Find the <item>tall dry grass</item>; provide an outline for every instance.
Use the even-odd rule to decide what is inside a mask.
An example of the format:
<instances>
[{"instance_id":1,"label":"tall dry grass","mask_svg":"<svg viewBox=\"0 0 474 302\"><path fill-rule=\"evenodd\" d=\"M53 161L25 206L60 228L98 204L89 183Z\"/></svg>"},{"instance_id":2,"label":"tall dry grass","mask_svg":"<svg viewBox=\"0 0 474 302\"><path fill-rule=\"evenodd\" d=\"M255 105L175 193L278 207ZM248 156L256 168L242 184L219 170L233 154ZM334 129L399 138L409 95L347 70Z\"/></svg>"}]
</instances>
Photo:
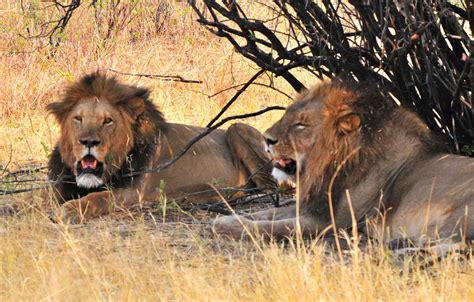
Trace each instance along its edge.
<instances>
[{"instance_id":1,"label":"tall dry grass","mask_svg":"<svg viewBox=\"0 0 474 302\"><path fill-rule=\"evenodd\" d=\"M474 296L472 285L474 281L472 261L460 261L457 255L449 256L426 270L420 269L414 260L406 260L399 263L377 248L367 254L353 249L350 263L343 264L326 255L321 245L315 243L304 246L282 246L277 244L263 245L263 254L248 243L230 243L208 239L182 225L174 226L148 223L140 218L119 220L108 218L90 223L86 226L74 227L55 225L37 215L27 215L19 218L2 219L0 226L2 242L0 249L0 295L2 301L35 300L87 300L154 300L213 301L217 300L238 301L303 301L326 300L340 301L405 300L425 301L436 300L471 301Z\"/></svg>"},{"instance_id":2,"label":"tall dry grass","mask_svg":"<svg viewBox=\"0 0 474 302\"><path fill-rule=\"evenodd\" d=\"M398 259L382 248L375 247L367 252L351 249L345 264L334 259L320 243L265 244L257 248L251 244L230 242L211 238L198 227L181 224L160 224L146 214L121 217L106 217L81 226L65 226L51 223L41 210L30 210L13 217L0 217L0 301L37 300L58 301L119 300L196 300L215 301L281 300L285 301L342 300L366 301L371 300L474 300L474 261L455 254L434 263L429 269L422 269L414 258ZM208 33L194 22L191 10L181 1L168 1L171 6L170 15L158 33L155 24L155 11L159 1L135 1L136 6L129 16L135 16L114 30L108 40L104 40L106 29L102 19L96 17L93 10L84 5L76 12L63 37L62 44L52 58L46 39L30 39L19 36L41 31L41 23L54 17L54 10L22 10L17 1L0 0L0 137L0 165L13 170L30 162L44 164L58 134L57 126L44 110L45 104L59 99L62 87L86 72L107 68L133 73L159 73L201 80L202 84L173 83L134 77L118 76L122 81L151 87L153 100L162 108L168 120L204 126L234 93L232 89L211 98L207 96L232 86L244 82L256 72L255 67L234 52L229 44ZM258 86L252 86L231 109L228 114L251 112L268 105L288 104L289 100L280 94ZM245 121L263 130L276 120L281 113L270 114ZM280 89L292 95L291 89L277 77L275 84ZM28 201L41 199L38 195L16 197ZM22 1L43 7L48 4L38 1ZM259 82L268 83L268 78L263 77ZM307 77L306 84L315 80Z\"/></svg>"}]
</instances>

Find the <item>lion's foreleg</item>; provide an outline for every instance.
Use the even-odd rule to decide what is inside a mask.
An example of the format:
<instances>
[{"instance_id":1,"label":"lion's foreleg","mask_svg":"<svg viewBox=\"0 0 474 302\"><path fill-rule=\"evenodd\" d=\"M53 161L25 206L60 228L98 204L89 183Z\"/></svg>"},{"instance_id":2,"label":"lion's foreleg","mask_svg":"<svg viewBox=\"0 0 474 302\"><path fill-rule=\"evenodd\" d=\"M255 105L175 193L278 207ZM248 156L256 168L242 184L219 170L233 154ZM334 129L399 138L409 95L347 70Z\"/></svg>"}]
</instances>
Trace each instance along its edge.
<instances>
[{"instance_id":1,"label":"lion's foreleg","mask_svg":"<svg viewBox=\"0 0 474 302\"><path fill-rule=\"evenodd\" d=\"M286 207L281 207L277 208L273 207L268 209L256 212L243 215L243 217L253 220L268 220L272 221L296 217L296 205L294 204Z\"/></svg>"},{"instance_id":2,"label":"lion's foreleg","mask_svg":"<svg viewBox=\"0 0 474 302\"><path fill-rule=\"evenodd\" d=\"M129 189L122 189L122 190L91 193L86 196L79 199L69 201L63 204L56 212L56 219L71 223L79 223L86 220L108 214L118 210L125 210L130 209L133 205L137 203L138 198L138 194L135 190Z\"/></svg>"},{"instance_id":3,"label":"lion's foreleg","mask_svg":"<svg viewBox=\"0 0 474 302\"><path fill-rule=\"evenodd\" d=\"M306 236L311 236L315 234L318 229L317 221L312 215L305 213L297 218L295 208L293 205L292 207L271 209L244 216L237 215L220 217L215 220L213 224L213 228L214 232L238 239L242 238L261 237L268 239L273 237L279 239L296 235L299 232Z\"/></svg>"},{"instance_id":4,"label":"lion's foreleg","mask_svg":"<svg viewBox=\"0 0 474 302\"><path fill-rule=\"evenodd\" d=\"M300 233L305 236L311 236L315 234L317 230L313 220L303 216L299 217L271 221L267 220L255 221L243 217L229 216L224 219L218 219L214 222L213 229L217 234L222 234L237 239L247 239L251 237L268 239L272 238L281 239L294 236Z\"/></svg>"}]
</instances>

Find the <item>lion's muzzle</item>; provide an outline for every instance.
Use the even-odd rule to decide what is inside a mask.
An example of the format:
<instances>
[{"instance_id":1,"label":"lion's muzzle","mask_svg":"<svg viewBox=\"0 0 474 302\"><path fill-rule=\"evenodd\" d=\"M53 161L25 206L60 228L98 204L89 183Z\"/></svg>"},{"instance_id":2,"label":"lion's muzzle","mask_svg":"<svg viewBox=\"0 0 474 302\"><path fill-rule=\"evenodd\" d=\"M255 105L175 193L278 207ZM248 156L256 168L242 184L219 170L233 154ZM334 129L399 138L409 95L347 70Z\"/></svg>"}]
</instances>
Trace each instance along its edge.
<instances>
[{"instance_id":1,"label":"lion's muzzle","mask_svg":"<svg viewBox=\"0 0 474 302\"><path fill-rule=\"evenodd\" d=\"M294 181L294 177L297 171L297 163L294 159L281 157L275 149L275 145L278 143L278 139L273 138L268 132L264 134L266 143L266 151L270 154L273 159L273 165L274 167L272 171L272 175L276 180L285 182L290 181Z\"/></svg>"},{"instance_id":2,"label":"lion's muzzle","mask_svg":"<svg viewBox=\"0 0 474 302\"><path fill-rule=\"evenodd\" d=\"M86 154L81 160L77 161L76 168L77 174L76 178L76 182L79 187L87 188L88 189L100 187L104 184L102 177L104 170L104 164L96 159L92 154Z\"/></svg>"}]
</instances>

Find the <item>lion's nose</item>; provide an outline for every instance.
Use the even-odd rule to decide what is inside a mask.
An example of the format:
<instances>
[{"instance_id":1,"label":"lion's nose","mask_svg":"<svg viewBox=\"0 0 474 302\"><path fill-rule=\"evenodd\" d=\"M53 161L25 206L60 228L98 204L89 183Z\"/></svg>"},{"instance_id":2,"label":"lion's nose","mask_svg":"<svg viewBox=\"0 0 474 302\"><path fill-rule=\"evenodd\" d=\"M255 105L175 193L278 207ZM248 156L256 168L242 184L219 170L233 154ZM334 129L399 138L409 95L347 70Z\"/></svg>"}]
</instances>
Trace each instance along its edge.
<instances>
[{"instance_id":1,"label":"lion's nose","mask_svg":"<svg viewBox=\"0 0 474 302\"><path fill-rule=\"evenodd\" d=\"M100 144L100 140L95 139L91 139L87 138L88 139L81 139L80 142L83 145L89 148L96 146Z\"/></svg>"}]
</instances>

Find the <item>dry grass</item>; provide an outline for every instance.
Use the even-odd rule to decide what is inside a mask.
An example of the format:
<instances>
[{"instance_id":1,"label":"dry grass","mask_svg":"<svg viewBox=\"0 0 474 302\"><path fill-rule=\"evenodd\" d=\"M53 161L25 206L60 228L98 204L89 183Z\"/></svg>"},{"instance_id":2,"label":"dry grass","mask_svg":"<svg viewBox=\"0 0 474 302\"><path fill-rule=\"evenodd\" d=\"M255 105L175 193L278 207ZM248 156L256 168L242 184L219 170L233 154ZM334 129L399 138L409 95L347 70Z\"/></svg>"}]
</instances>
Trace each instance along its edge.
<instances>
[{"instance_id":1,"label":"dry grass","mask_svg":"<svg viewBox=\"0 0 474 302\"><path fill-rule=\"evenodd\" d=\"M316 242L283 246L277 244L263 245L263 254L251 244L212 239L198 227L181 224L160 224L147 214L128 217L109 217L76 227L52 224L41 211L31 210L14 217L0 217L0 301L37 300L230 300L281 300L285 301L306 300L474 300L474 260L459 261L459 255L452 255L424 270L418 267L413 259L396 260L378 246L364 253L356 249L350 250L349 263L339 263ZM28 163L44 164L58 134L58 128L44 110L45 104L57 100L63 86L84 73L101 68L109 68L134 73L178 74L186 78L203 80L203 84L186 84L120 76L125 81L153 88L153 98L171 121L201 125L205 125L236 90L231 90L211 99L207 96L230 86L241 83L253 75L255 67L233 51L226 41L220 41L193 22L192 11L181 3L170 1L174 9L162 32L156 33L153 21L157 1L138 1L138 17L115 33L113 39L104 42L95 24L92 11L82 7L73 18L64 38L63 44L53 58L48 58L48 48L40 48L45 41L24 39L18 35L26 33L25 28L35 31L47 12L41 12L35 17L22 13L16 1L0 0L0 107L1 125L0 164L14 170ZM229 114L253 111L268 105L287 104L289 100L275 92L255 86L242 95ZM264 131L281 113L273 113L246 121ZM283 82L276 78L276 86L291 95L291 89ZM27 202L40 200L38 195L13 198Z\"/></svg>"},{"instance_id":2,"label":"dry grass","mask_svg":"<svg viewBox=\"0 0 474 302\"><path fill-rule=\"evenodd\" d=\"M455 254L437 263L429 270L416 269L408 274L408 267L417 265L409 260L398 264L379 249L366 254L353 249L352 264L341 264L325 254L321 245L291 246L265 245L261 254L249 244L229 243L205 238L195 230L187 228L183 225L161 225L142 218L120 220L108 218L79 227L69 227L54 225L39 215L28 215L17 218L3 219L0 224L0 236L2 243L0 250L0 294L2 301L25 300L143 300L218 300L241 301L256 300L310 301L318 299L339 301L396 300L473 300L473 261L460 262Z\"/></svg>"}]
</instances>

